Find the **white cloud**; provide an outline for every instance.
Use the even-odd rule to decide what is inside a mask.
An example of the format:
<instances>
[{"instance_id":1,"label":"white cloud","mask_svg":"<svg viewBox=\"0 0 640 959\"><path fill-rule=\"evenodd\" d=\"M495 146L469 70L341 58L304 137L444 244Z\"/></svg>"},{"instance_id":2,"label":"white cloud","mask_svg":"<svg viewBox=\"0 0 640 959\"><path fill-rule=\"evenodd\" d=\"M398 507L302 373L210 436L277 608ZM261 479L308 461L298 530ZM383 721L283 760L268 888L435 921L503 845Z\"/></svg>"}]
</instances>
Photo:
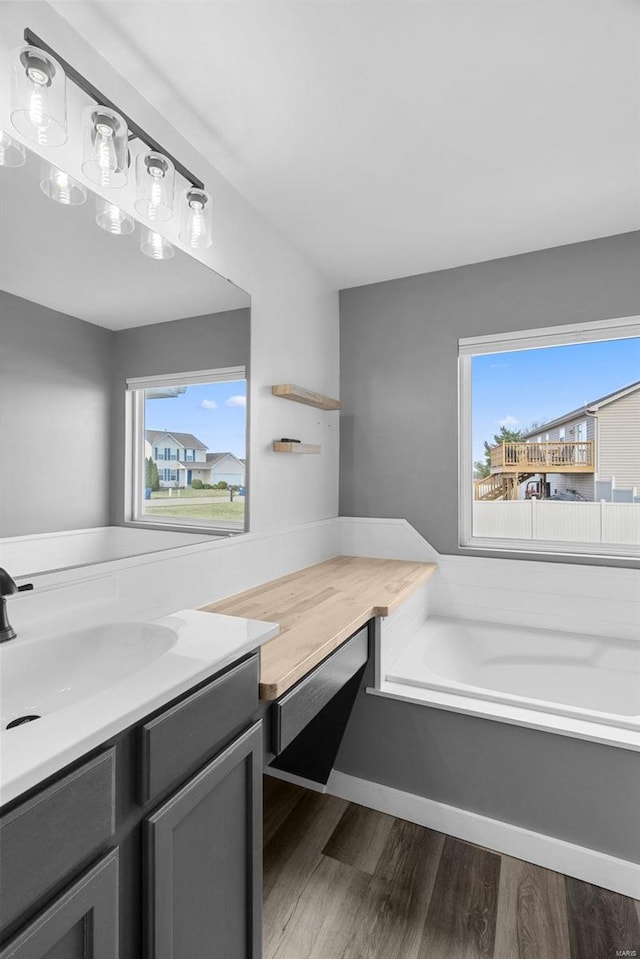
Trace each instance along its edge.
<instances>
[{"instance_id":1,"label":"white cloud","mask_svg":"<svg viewBox=\"0 0 640 959\"><path fill-rule=\"evenodd\" d=\"M511 415L508 415L499 421L498 420L498 425L507 429L513 429L520 425L520 421L515 417Z\"/></svg>"},{"instance_id":2,"label":"white cloud","mask_svg":"<svg viewBox=\"0 0 640 959\"><path fill-rule=\"evenodd\" d=\"M209 410L213 410L217 408L217 404L215 401L207 399L203 399L200 405L202 409Z\"/></svg>"},{"instance_id":3,"label":"white cloud","mask_svg":"<svg viewBox=\"0 0 640 959\"><path fill-rule=\"evenodd\" d=\"M225 405L228 407L246 407L246 396L242 395L233 395L226 400Z\"/></svg>"}]
</instances>

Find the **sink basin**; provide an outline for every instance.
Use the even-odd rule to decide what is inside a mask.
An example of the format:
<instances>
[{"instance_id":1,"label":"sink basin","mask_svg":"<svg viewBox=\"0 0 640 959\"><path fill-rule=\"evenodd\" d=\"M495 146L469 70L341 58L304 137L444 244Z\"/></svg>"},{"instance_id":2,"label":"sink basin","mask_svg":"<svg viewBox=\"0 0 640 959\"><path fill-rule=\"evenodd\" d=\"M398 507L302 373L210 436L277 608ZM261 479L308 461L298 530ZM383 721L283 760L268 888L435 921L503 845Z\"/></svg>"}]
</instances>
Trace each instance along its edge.
<instances>
[{"instance_id":1,"label":"sink basin","mask_svg":"<svg viewBox=\"0 0 640 959\"><path fill-rule=\"evenodd\" d=\"M94 627L47 639L13 640L2 646L0 684L1 730L6 730L8 724L22 717L40 717L51 714L105 690L143 670L173 647L177 640L177 633L167 626L158 623L122 622Z\"/></svg>"},{"instance_id":2,"label":"sink basin","mask_svg":"<svg viewBox=\"0 0 640 959\"><path fill-rule=\"evenodd\" d=\"M257 649L279 633L276 624L184 608L148 622L120 622L65 632L43 634L40 628L20 629L18 637L0 646L0 807L140 721Z\"/></svg>"}]
</instances>

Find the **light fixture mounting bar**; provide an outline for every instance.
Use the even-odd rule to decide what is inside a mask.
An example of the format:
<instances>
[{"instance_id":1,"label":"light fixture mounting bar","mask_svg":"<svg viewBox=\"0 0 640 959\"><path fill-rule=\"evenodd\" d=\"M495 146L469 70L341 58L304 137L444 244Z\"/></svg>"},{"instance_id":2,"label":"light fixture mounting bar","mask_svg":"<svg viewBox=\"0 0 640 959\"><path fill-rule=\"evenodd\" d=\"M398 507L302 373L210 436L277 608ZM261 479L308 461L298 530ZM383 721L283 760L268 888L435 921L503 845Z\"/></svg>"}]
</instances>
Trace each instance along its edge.
<instances>
[{"instance_id":1,"label":"light fixture mounting bar","mask_svg":"<svg viewBox=\"0 0 640 959\"><path fill-rule=\"evenodd\" d=\"M24 34L24 40L28 45L36 47L53 56L62 67L67 78L86 93L100 105L110 108L120 114L126 122L131 136L139 139L151 149L164 155L173 163L175 170L196 188L204 190L204 183L173 156L115 104L66 61L50 46L29 29L25 27Z\"/></svg>"}]
</instances>

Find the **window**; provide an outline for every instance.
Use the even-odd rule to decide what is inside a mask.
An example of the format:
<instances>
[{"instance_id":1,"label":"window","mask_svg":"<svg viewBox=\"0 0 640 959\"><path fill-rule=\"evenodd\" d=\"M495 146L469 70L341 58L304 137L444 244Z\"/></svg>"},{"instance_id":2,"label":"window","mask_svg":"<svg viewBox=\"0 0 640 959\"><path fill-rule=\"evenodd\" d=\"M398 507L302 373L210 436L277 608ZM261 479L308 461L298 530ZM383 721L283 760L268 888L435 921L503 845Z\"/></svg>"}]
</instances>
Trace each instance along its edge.
<instances>
[{"instance_id":1,"label":"window","mask_svg":"<svg viewBox=\"0 0 640 959\"><path fill-rule=\"evenodd\" d=\"M245 367L152 377L134 378L127 381L128 448L126 520L162 526L206 529L218 532L240 532L246 529L246 500L247 478L245 474L247 427L247 384ZM217 473L213 477L213 465L224 452L229 475ZM157 447L152 444L162 437L175 442L174 446ZM196 463L196 448L199 454L197 469L187 468L187 463Z\"/></svg>"},{"instance_id":2,"label":"window","mask_svg":"<svg viewBox=\"0 0 640 959\"><path fill-rule=\"evenodd\" d=\"M638 556L640 544L640 317L459 340L460 390L460 544L465 547L614 556Z\"/></svg>"}]
</instances>

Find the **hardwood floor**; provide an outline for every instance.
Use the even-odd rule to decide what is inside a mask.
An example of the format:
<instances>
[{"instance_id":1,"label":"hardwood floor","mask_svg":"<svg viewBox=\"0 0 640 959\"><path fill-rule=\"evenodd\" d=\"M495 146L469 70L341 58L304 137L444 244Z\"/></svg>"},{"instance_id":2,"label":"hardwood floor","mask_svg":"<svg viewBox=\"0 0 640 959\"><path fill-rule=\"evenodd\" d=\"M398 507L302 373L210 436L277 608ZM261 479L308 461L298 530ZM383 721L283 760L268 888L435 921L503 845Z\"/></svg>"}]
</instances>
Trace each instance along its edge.
<instances>
[{"instance_id":1,"label":"hardwood floor","mask_svg":"<svg viewBox=\"0 0 640 959\"><path fill-rule=\"evenodd\" d=\"M640 955L640 903L608 891L350 803L265 776L264 923L264 959L616 959L616 955Z\"/></svg>"}]
</instances>

